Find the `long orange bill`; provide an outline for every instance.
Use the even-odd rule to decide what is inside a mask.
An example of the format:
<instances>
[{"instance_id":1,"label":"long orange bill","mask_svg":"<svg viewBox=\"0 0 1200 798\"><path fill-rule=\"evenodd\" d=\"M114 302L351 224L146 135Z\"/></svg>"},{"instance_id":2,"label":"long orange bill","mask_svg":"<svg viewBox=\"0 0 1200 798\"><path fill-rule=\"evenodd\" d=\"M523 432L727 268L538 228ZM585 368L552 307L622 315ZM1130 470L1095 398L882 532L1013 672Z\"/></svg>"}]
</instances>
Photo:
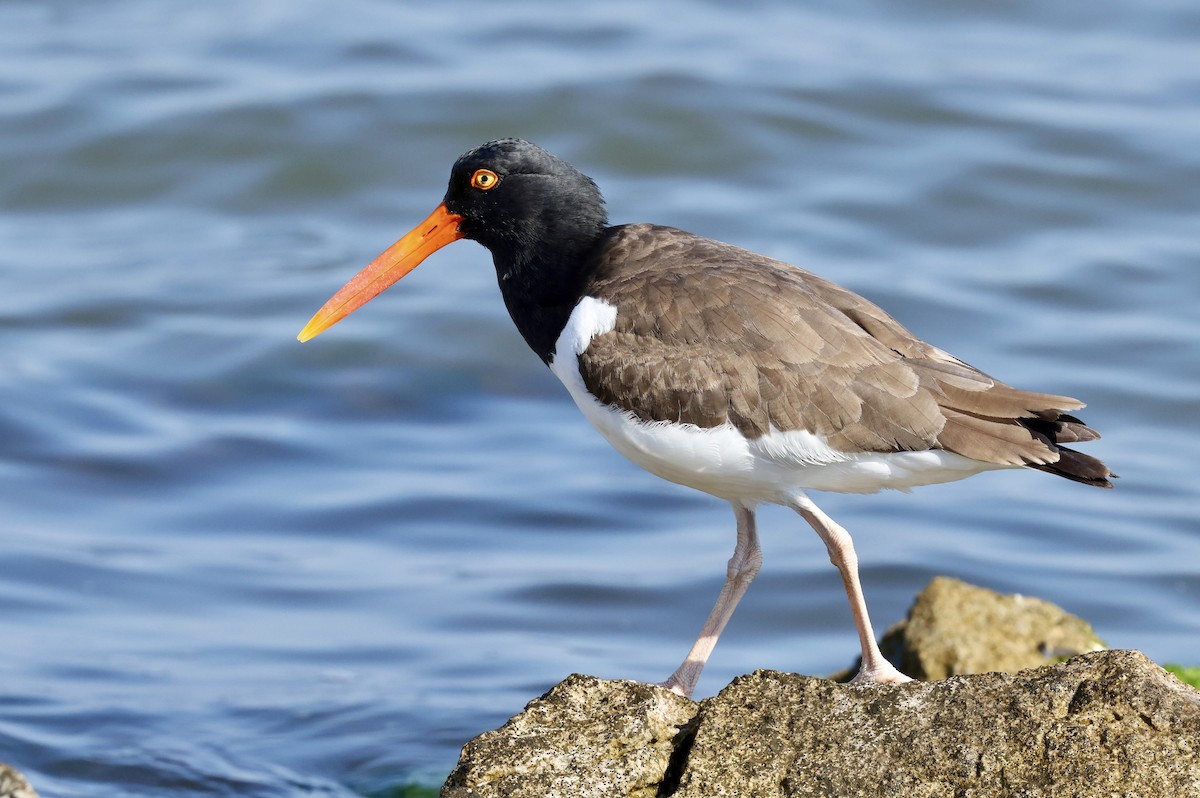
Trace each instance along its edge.
<instances>
[{"instance_id":1,"label":"long orange bill","mask_svg":"<svg viewBox=\"0 0 1200 798\"><path fill-rule=\"evenodd\" d=\"M444 204L440 204L428 218L386 250L339 289L310 320L297 337L302 343L314 337L352 313L410 272L434 252L450 243L464 237L459 228L462 217L447 210Z\"/></svg>"}]
</instances>

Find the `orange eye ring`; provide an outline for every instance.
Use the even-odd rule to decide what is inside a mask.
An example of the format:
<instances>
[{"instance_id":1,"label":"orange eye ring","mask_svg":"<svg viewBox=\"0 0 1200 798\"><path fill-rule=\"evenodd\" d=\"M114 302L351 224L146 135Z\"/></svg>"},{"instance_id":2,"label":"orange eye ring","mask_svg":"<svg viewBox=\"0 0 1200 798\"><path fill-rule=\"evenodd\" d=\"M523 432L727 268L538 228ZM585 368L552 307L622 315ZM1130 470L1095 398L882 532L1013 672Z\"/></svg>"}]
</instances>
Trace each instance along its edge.
<instances>
[{"instance_id":1,"label":"orange eye ring","mask_svg":"<svg viewBox=\"0 0 1200 798\"><path fill-rule=\"evenodd\" d=\"M475 171L471 179L470 184L473 188L484 191L492 190L500 181L499 175L490 169L482 168Z\"/></svg>"}]
</instances>

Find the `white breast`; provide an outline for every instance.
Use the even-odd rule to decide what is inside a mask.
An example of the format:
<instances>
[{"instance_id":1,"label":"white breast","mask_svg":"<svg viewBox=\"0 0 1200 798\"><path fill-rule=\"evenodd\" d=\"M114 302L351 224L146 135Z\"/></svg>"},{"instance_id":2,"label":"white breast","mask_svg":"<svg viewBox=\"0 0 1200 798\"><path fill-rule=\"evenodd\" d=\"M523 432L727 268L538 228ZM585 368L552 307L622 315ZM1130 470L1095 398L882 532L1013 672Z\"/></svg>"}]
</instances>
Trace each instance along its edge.
<instances>
[{"instance_id":1,"label":"white breast","mask_svg":"<svg viewBox=\"0 0 1200 798\"><path fill-rule=\"evenodd\" d=\"M755 440L748 439L730 424L707 429L684 423L643 421L629 413L603 404L587 391L578 368L578 359L594 337L614 329L618 308L601 300L586 296L575 308L556 343L551 370L560 379L590 423L622 454L659 477L724 498L779 503L803 489L866 493L888 488L906 490L915 486L952 481L985 471L1004 467L978 461L942 450L893 453L843 452L831 448L823 437L804 431L774 431Z\"/></svg>"}]
</instances>

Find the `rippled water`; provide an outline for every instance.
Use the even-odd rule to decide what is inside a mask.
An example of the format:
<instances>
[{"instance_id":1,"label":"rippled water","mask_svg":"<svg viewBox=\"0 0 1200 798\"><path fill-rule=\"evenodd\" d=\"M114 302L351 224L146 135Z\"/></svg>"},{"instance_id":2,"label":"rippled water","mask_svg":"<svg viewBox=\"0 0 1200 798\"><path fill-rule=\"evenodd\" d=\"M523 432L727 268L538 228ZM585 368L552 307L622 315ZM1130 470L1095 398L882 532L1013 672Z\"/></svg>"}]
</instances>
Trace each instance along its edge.
<instances>
[{"instance_id":1,"label":"rippled water","mask_svg":"<svg viewBox=\"0 0 1200 798\"><path fill-rule=\"evenodd\" d=\"M505 318L487 253L466 241L450 248L345 324L302 347L294 333L346 278L433 208L458 153L493 136L524 135L578 164L605 188L614 220L670 223L805 265L877 300L916 332L1011 383L1083 397L1104 440L1089 447L1123 476L1109 493L1030 473L993 474L908 495L817 497L856 537L876 624L898 621L915 592L937 573L1048 598L1088 618L1113 646L1140 648L1159 661L1200 663L1200 527L1193 465L1200 442L1200 202L1200 13L1193 2L1117 2L1098 9L1017 2L975 8L930 0L887 11L865 4L599 4L578 12L543 3L290 3L10 2L0 4L0 341L0 418L4 527L0 542L0 758L24 769L45 796L394 795L442 780L463 744L572 671L658 681L677 665L717 592L734 535L726 505L637 471L594 434ZM839 581L815 537L790 512L764 511L765 567L717 650L699 693L759 666L822 674L849 664L857 645Z\"/></svg>"}]
</instances>

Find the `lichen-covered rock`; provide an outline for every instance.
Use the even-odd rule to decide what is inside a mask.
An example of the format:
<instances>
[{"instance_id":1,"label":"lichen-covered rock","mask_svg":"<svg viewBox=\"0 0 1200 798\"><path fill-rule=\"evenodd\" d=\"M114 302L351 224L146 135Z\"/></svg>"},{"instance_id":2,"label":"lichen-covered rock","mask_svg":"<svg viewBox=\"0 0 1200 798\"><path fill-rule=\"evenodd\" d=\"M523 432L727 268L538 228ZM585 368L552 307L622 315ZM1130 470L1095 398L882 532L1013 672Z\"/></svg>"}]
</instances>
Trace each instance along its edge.
<instances>
[{"instance_id":1,"label":"lichen-covered rock","mask_svg":"<svg viewBox=\"0 0 1200 798\"><path fill-rule=\"evenodd\" d=\"M1136 651L1104 651L1081 656L1066 663L1016 674L992 673L892 686L855 686L800 676L761 671L735 680L716 697L703 701L694 739L676 798L821 798L850 796L1077 798L1097 796L1192 798L1200 795L1200 693L1183 684Z\"/></svg>"},{"instance_id":2,"label":"lichen-covered rock","mask_svg":"<svg viewBox=\"0 0 1200 798\"><path fill-rule=\"evenodd\" d=\"M918 595L905 620L888 630L880 644L885 655L905 673L921 680L936 680L955 675L1000 671L1011 673L1052 663L1074 655L1105 649L1105 645L1085 621L1044 600L1017 594L1006 595L946 577L937 577Z\"/></svg>"},{"instance_id":3,"label":"lichen-covered rock","mask_svg":"<svg viewBox=\"0 0 1200 798\"><path fill-rule=\"evenodd\" d=\"M850 685L817 678L762 671L738 679L698 705L655 686L572 675L505 725L470 742L441 794L446 798L626 798L857 798L1093 798L1200 798L1200 692L1182 683L1136 651L1107 651L1087 623L1042 600L1002 594L939 577L919 595L905 622L886 636L884 649L908 674L931 680L898 685ZM1090 651L1064 663L1059 656Z\"/></svg>"},{"instance_id":4,"label":"lichen-covered rock","mask_svg":"<svg viewBox=\"0 0 1200 798\"><path fill-rule=\"evenodd\" d=\"M21 773L9 765L0 762L0 798L38 798L37 793Z\"/></svg>"},{"instance_id":5,"label":"lichen-covered rock","mask_svg":"<svg viewBox=\"0 0 1200 798\"><path fill-rule=\"evenodd\" d=\"M762 671L737 679L717 695L697 705L656 686L573 675L503 726L470 742L441 794L446 798L608 798L668 796L683 798L836 798L899 796L906 798L1197 798L1200 794L1200 694L1135 651L1101 651L1019 674L991 673L899 685L846 685L819 678Z\"/></svg>"},{"instance_id":6,"label":"lichen-covered rock","mask_svg":"<svg viewBox=\"0 0 1200 798\"><path fill-rule=\"evenodd\" d=\"M699 705L660 687L628 681L608 681L589 676L573 675L536 700L499 729L480 735L465 746L458 765L441 791L442 798L477 798L482 795L509 798L585 798L589 796L655 798L679 744L682 730L696 714Z\"/></svg>"}]
</instances>

